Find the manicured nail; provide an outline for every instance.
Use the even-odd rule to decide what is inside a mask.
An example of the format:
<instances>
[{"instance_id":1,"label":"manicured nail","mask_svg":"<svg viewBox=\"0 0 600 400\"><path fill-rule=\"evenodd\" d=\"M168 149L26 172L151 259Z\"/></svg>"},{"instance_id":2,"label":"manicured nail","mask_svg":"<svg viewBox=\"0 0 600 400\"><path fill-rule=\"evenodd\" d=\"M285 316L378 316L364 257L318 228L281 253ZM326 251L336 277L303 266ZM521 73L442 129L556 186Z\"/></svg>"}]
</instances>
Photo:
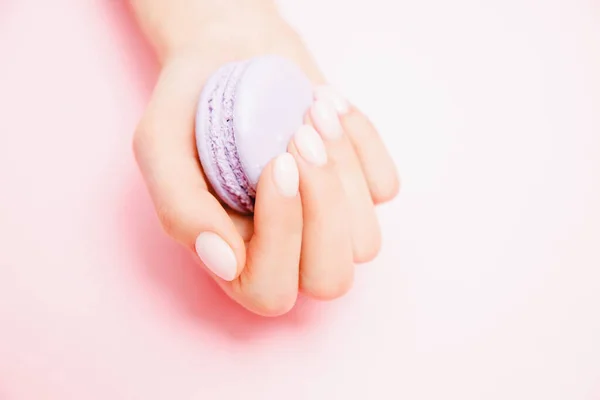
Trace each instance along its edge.
<instances>
[{"instance_id":1,"label":"manicured nail","mask_svg":"<svg viewBox=\"0 0 600 400\"><path fill-rule=\"evenodd\" d=\"M314 103L311 109L311 117L318 131L327 139L336 139L342 136L343 130L339 118L338 113L328 100L318 99Z\"/></svg>"},{"instance_id":2,"label":"manicured nail","mask_svg":"<svg viewBox=\"0 0 600 400\"><path fill-rule=\"evenodd\" d=\"M340 94L337 90L330 86L317 86L314 91L314 97L318 100L322 99L330 102L339 114L344 114L348 112L350 108L350 105L346 98Z\"/></svg>"},{"instance_id":3,"label":"manicured nail","mask_svg":"<svg viewBox=\"0 0 600 400\"><path fill-rule=\"evenodd\" d=\"M319 166L327 163L327 155L324 143L319 135L311 125L302 125L295 135L294 140L295 144L301 156L308 162Z\"/></svg>"},{"instance_id":4,"label":"manicured nail","mask_svg":"<svg viewBox=\"0 0 600 400\"><path fill-rule=\"evenodd\" d=\"M195 249L198 255L201 260L209 270L222 279L226 281L231 281L236 278L237 270L237 260L235 254L229 245L218 235L212 232L202 232L197 238L195 244Z\"/></svg>"},{"instance_id":5,"label":"manicured nail","mask_svg":"<svg viewBox=\"0 0 600 400\"><path fill-rule=\"evenodd\" d=\"M273 168L273 179L281 195L285 197L294 197L297 195L299 188L299 171L294 157L288 153L284 153L276 158Z\"/></svg>"}]
</instances>

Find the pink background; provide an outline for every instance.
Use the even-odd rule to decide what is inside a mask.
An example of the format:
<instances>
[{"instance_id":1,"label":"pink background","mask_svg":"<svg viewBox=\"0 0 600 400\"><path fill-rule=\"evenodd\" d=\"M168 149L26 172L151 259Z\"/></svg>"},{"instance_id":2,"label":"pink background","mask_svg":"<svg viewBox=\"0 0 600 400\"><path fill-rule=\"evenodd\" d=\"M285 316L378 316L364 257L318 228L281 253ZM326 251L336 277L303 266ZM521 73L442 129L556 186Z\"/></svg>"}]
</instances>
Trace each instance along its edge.
<instances>
[{"instance_id":1,"label":"pink background","mask_svg":"<svg viewBox=\"0 0 600 400\"><path fill-rule=\"evenodd\" d=\"M329 77L372 116L399 163L405 187L399 200L380 209L385 241L381 257L359 270L355 289L341 301L320 305L304 299L289 316L271 321L252 316L228 301L181 250L162 235L130 152L131 135L157 76L157 67L120 0L0 0L0 400L128 399L325 399L600 400L600 2L587 0L453 0L283 1L283 10L304 34Z\"/></svg>"}]
</instances>

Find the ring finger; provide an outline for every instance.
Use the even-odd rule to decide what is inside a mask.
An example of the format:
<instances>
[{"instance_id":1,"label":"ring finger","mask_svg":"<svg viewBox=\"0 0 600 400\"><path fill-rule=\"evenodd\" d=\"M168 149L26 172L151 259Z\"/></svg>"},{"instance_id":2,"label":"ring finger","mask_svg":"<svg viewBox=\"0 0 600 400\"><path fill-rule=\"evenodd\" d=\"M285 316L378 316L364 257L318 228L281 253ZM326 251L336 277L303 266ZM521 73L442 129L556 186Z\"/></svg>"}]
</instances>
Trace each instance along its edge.
<instances>
[{"instance_id":1,"label":"ring finger","mask_svg":"<svg viewBox=\"0 0 600 400\"><path fill-rule=\"evenodd\" d=\"M379 251L381 243L381 234L372 198L361 164L350 139L343 129L335 105L327 99L317 98L310 111L310 119L323 139L327 149L328 157L332 160L342 185L349 209L349 218L353 249L353 258L356 263L362 263L372 260Z\"/></svg>"}]
</instances>

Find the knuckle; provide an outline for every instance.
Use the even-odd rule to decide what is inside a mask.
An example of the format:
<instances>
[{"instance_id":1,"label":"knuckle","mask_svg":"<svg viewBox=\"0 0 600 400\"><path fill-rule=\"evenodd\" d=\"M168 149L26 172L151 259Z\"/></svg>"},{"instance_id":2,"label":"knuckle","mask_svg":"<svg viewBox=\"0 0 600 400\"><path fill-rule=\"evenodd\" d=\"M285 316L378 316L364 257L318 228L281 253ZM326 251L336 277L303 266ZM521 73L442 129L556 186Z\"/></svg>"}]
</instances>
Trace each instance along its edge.
<instances>
[{"instance_id":1,"label":"knuckle","mask_svg":"<svg viewBox=\"0 0 600 400\"><path fill-rule=\"evenodd\" d=\"M381 233L376 216L372 216L369 220L360 221L360 229L355 227L352 235L353 259L354 263L360 264L372 261L380 252L382 243Z\"/></svg>"},{"instance_id":2,"label":"knuckle","mask_svg":"<svg viewBox=\"0 0 600 400\"><path fill-rule=\"evenodd\" d=\"M145 152L148 146L148 131L140 124L136 129L133 136L132 145L133 151L135 156L138 157Z\"/></svg>"},{"instance_id":3,"label":"knuckle","mask_svg":"<svg viewBox=\"0 0 600 400\"><path fill-rule=\"evenodd\" d=\"M267 287L263 284L258 284L248 275L248 271L245 271L236 282L234 289L237 293L237 297L242 299L247 308L260 315L267 317L274 317L283 315L290 311L295 305L297 298L297 283L293 288L286 289L286 285L280 285Z\"/></svg>"},{"instance_id":4,"label":"knuckle","mask_svg":"<svg viewBox=\"0 0 600 400\"><path fill-rule=\"evenodd\" d=\"M380 204L388 202L394 199L399 193L401 186L399 178L394 174L384 181L378 182L374 182L372 185L372 190L373 199L376 204Z\"/></svg>"},{"instance_id":5,"label":"knuckle","mask_svg":"<svg viewBox=\"0 0 600 400\"><path fill-rule=\"evenodd\" d=\"M354 278L353 275L353 267L351 268L344 268L344 271L331 277L323 276L307 277L303 276L301 280L301 285L303 292L309 296L319 300L333 300L341 297L347 293L352 287Z\"/></svg>"},{"instance_id":6,"label":"knuckle","mask_svg":"<svg viewBox=\"0 0 600 400\"><path fill-rule=\"evenodd\" d=\"M298 295L299 261L299 247L295 250L287 246L279 252L267 253L259 247L253 247L251 242L246 257L246 262L243 270L238 279L232 282L233 295L241 304L254 313L267 317L276 317L286 314L295 306ZM270 242L268 246L270 248L277 243ZM297 255L290 257L290 252Z\"/></svg>"},{"instance_id":7,"label":"knuckle","mask_svg":"<svg viewBox=\"0 0 600 400\"><path fill-rule=\"evenodd\" d=\"M400 177L396 176L395 174L394 177L391 182L389 192L388 194L390 199L395 198L399 193L401 189L402 185Z\"/></svg>"},{"instance_id":8,"label":"knuckle","mask_svg":"<svg viewBox=\"0 0 600 400\"><path fill-rule=\"evenodd\" d=\"M153 148L151 147L156 147L155 144L157 136L157 129L153 128L155 124L150 123L150 117L144 116L136 128L133 135L132 145L134 154L138 157L147 153Z\"/></svg>"},{"instance_id":9,"label":"knuckle","mask_svg":"<svg viewBox=\"0 0 600 400\"><path fill-rule=\"evenodd\" d=\"M164 232L171 237L175 237L177 233L177 228L181 219L178 214L174 209L162 206L158 206L156 212L161 226Z\"/></svg>"},{"instance_id":10,"label":"knuckle","mask_svg":"<svg viewBox=\"0 0 600 400\"><path fill-rule=\"evenodd\" d=\"M259 313L265 316L274 317L283 315L289 312L294 307L297 297L296 293L273 293L271 294L264 293L253 296L252 300L255 307Z\"/></svg>"},{"instance_id":11,"label":"knuckle","mask_svg":"<svg viewBox=\"0 0 600 400\"><path fill-rule=\"evenodd\" d=\"M354 262L360 264L369 262L375 259L379 253L381 248L381 242L380 238L374 237L375 238L366 241L355 247L353 256Z\"/></svg>"}]
</instances>

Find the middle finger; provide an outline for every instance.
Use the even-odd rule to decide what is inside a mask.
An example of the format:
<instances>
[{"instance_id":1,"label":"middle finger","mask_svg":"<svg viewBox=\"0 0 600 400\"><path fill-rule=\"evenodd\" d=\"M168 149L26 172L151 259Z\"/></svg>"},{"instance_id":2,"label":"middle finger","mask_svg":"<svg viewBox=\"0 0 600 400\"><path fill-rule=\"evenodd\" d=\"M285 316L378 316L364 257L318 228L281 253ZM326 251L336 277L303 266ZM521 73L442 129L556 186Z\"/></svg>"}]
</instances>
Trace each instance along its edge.
<instances>
[{"instance_id":1,"label":"middle finger","mask_svg":"<svg viewBox=\"0 0 600 400\"><path fill-rule=\"evenodd\" d=\"M302 250L300 264L300 290L311 297L327 300L339 297L349 290L353 280L354 268L352 257L352 245L347 222L348 216L343 189L333 163L328 159L324 143L312 126L304 125L298 130L288 149L296 158L300 175L300 195L302 203L303 219Z\"/></svg>"}]
</instances>

